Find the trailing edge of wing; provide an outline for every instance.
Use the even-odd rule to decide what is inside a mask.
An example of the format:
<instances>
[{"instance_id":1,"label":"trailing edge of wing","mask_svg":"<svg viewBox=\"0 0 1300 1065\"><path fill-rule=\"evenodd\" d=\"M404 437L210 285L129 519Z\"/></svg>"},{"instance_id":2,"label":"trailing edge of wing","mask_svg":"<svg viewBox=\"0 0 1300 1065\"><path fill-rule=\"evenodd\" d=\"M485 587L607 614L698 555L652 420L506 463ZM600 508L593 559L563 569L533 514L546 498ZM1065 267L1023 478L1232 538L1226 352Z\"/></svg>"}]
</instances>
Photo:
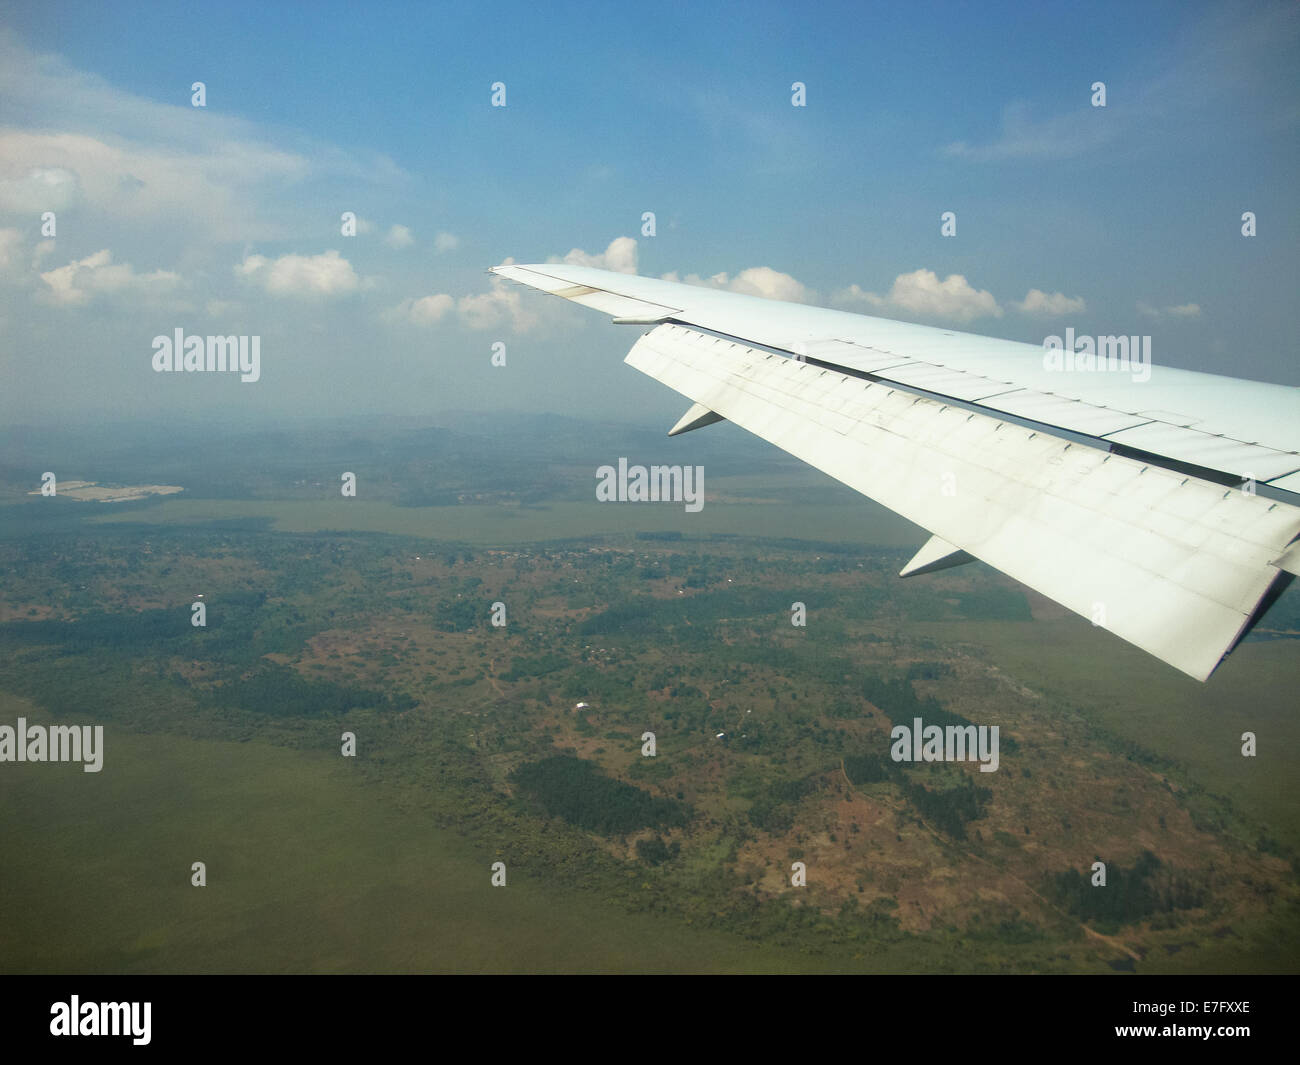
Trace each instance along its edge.
<instances>
[{"instance_id":1,"label":"trailing edge of wing","mask_svg":"<svg viewBox=\"0 0 1300 1065\"><path fill-rule=\"evenodd\" d=\"M629 364L838 479L932 532L949 545L994 566L1199 680L1206 679L1249 624L1254 610L1279 574L1270 563L1300 531L1300 510L1066 441L949 405L668 323L643 336L627 357Z\"/></svg>"}]
</instances>

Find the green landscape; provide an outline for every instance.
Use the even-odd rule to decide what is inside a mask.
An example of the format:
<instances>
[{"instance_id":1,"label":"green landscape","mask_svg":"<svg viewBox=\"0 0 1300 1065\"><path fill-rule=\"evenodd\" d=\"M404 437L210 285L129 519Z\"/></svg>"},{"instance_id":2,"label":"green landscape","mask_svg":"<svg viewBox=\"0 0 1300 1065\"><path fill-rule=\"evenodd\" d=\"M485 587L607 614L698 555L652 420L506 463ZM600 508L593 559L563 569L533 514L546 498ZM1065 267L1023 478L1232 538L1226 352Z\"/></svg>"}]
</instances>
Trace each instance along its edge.
<instances>
[{"instance_id":1,"label":"green landscape","mask_svg":"<svg viewBox=\"0 0 1300 1065\"><path fill-rule=\"evenodd\" d=\"M103 771L56 763L0 763L0 968L7 972L1294 972L1300 947L1297 596L1289 592L1207 685L1198 684L980 564L900 581L896 575L926 534L727 426L666 442L661 433L557 418L486 436L459 427L291 428L236 437L220 455L122 431L98 442L9 433L0 479L0 721L104 726ZM706 506L595 503L594 469L619 458L704 465ZM1000 766L892 760L890 729L919 717L929 724L1000 728ZM31 495L51 468L64 480L184 486L180 495L118 504ZM357 498L339 492L343 471L357 474ZM1256 734L1258 754L1242 757L1242 733ZM1092 885L1093 862L1106 863L1106 887ZM206 885L192 885L192 863L204 862Z\"/></svg>"}]
</instances>

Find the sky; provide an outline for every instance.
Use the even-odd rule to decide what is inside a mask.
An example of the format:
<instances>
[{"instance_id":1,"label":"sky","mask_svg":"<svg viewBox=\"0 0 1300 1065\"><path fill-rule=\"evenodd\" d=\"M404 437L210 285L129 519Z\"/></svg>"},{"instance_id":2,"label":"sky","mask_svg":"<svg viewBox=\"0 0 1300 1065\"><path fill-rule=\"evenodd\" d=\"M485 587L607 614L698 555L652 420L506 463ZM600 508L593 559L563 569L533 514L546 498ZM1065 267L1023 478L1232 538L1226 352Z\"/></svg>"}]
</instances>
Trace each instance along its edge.
<instances>
[{"instance_id":1,"label":"sky","mask_svg":"<svg viewBox=\"0 0 1300 1065\"><path fill-rule=\"evenodd\" d=\"M515 4L0 2L0 417L7 425L82 425L124 420L266 421L478 411L485 427L523 411L673 423L688 403L620 363L636 334L590 311L487 275L501 261L581 263L1037 343L1061 333L1151 335L1154 362L1292 385L1300 384L1293 320L1299 264L1300 7L1295 4ZM153 339L183 334L260 336L260 376L155 373ZM1243 236L1242 213L1254 212L1256 235ZM943 212L955 214L955 235L941 233ZM492 366L493 344L505 344L505 366Z\"/></svg>"}]
</instances>

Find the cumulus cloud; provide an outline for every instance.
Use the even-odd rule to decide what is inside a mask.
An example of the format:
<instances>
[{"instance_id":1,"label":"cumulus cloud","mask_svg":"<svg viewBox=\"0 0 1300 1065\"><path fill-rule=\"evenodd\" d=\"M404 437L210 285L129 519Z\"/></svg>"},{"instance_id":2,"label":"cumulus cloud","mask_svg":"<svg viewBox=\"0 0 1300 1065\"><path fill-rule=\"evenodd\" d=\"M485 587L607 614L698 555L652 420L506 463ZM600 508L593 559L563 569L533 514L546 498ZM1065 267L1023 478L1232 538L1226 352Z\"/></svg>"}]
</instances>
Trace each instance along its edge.
<instances>
[{"instance_id":1,"label":"cumulus cloud","mask_svg":"<svg viewBox=\"0 0 1300 1065\"><path fill-rule=\"evenodd\" d=\"M452 296L445 294L435 294L415 299L407 299L385 312L383 317L390 322L426 326L440 322L455 309L456 301Z\"/></svg>"},{"instance_id":2,"label":"cumulus cloud","mask_svg":"<svg viewBox=\"0 0 1300 1065\"><path fill-rule=\"evenodd\" d=\"M951 274L941 282L933 271L921 269L908 274L904 274L895 279L889 297L891 304L914 313L965 321L988 316L1000 317L1003 313L992 294L985 290L976 290L961 274Z\"/></svg>"},{"instance_id":3,"label":"cumulus cloud","mask_svg":"<svg viewBox=\"0 0 1300 1065\"><path fill-rule=\"evenodd\" d=\"M113 263L111 253L107 248L81 259L39 275L48 287L44 295L51 302L60 306L82 306L99 296L124 294L134 298L147 298L172 292L181 286L181 277L177 273L160 270L142 274L138 273L127 263Z\"/></svg>"},{"instance_id":4,"label":"cumulus cloud","mask_svg":"<svg viewBox=\"0 0 1300 1065\"><path fill-rule=\"evenodd\" d=\"M900 311L919 316L950 320L965 323L981 317L1001 317L1004 312L990 292L976 289L961 274L951 274L941 281L932 270L920 269L897 276L888 295L882 296L862 289L856 284L835 293L835 302L842 304L865 304L880 311Z\"/></svg>"},{"instance_id":5,"label":"cumulus cloud","mask_svg":"<svg viewBox=\"0 0 1300 1065\"><path fill-rule=\"evenodd\" d=\"M453 251L459 248L461 242L459 237L449 232L438 232L435 238L434 246L436 253L445 253Z\"/></svg>"},{"instance_id":6,"label":"cumulus cloud","mask_svg":"<svg viewBox=\"0 0 1300 1065\"><path fill-rule=\"evenodd\" d=\"M381 317L390 324L426 327L437 324L455 322L470 330L481 331L497 329L525 332L535 327L538 321L536 314L525 306L519 289L509 286L494 277L487 292L462 296L458 299L448 294L440 293L405 300L383 312Z\"/></svg>"},{"instance_id":7,"label":"cumulus cloud","mask_svg":"<svg viewBox=\"0 0 1300 1065\"><path fill-rule=\"evenodd\" d=\"M1156 320L1164 318L1198 318L1202 311L1198 304L1189 302L1185 304L1168 306L1160 308L1148 304L1142 301L1137 301L1136 308L1138 313Z\"/></svg>"},{"instance_id":8,"label":"cumulus cloud","mask_svg":"<svg viewBox=\"0 0 1300 1065\"><path fill-rule=\"evenodd\" d=\"M723 272L706 278L694 273L681 277L675 272L661 275L662 279L791 302L811 302L816 294L790 275L766 266L758 266L745 269L734 275ZM547 262L590 267L635 275L638 268L638 243L633 237L616 237L601 254L590 254L579 248L574 248L563 257L555 256L548 258ZM514 260L508 259L500 265L510 265Z\"/></svg>"},{"instance_id":9,"label":"cumulus cloud","mask_svg":"<svg viewBox=\"0 0 1300 1065\"><path fill-rule=\"evenodd\" d=\"M731 291L773 299L794 302L804 302L808 299L810 290L790 275L765 266L744 269L726 284Z\"/></svg>"},{"instance_id":10,"label":"cumulus cloud","mask_svg":"<svg viewBox=\"0 0 1300 1065\"><path fill-rule=\"evenodd\" d=\"M744 269L734 276L721 272L706 278L694 273L681 277L675 271L662 275L663 280L678 282L790 302L812 302L816 293L790 275L765 266Z\"/></svg>"},{"instance_id":11,"label":"cumulus cloud","mask_svg":"<svg viewBox=\"0 0 1300 1065\"><path fill-rule=\"evenodd\" d=\"M395 224L388 231L384 239L387 245L395 249L401 249L411 246L415 241L410 229L406 226Z\"/></svg>"},{"instance_id":12,"label":"cumulus cloud","mask_svg":"<svg viewBox=\"0 0 1300 1065\"><path fill-rule=\"evenodd\" d=\"M462 296L457 303L457 312L462 323L470 329L484 330L507 326L518 332L523 332L535 327L537 320L535 314L524 307L519 289L507 286L497 278L493 278L489 291L483 294Z\"/></svg>"},{"instance_id":13,"label":"cumulus cloud","mask_svg":"<svg viewBox=\"0 0 1300 1065\"><path fill-rule=\"evenodd\" d=\"M863 303L878 307L883 306L885 302L884 298L861 288L858 284L854 283L847 287L836 291L831 298L833 302L839 304L856 304Z\"/></svg>"},{"instance_id":14,"label":"cumulus cloud","mask_svg":"<svg viewBox=\"0 0 1300 1065\"><path fill-rule=\"evenodd\" d=\"M1036 288L1032 288L1021 302L1011 301L1010 306L1021 313L1036 316L1057 316L1082 313L1085 309L1085 301L1081 298L1069 297L1060 292L1046 293Z\"/></svg>"},{"instance_id":15,"label":"cumulus cloud","mask_svg":"<svg viewBox=\"0 0 1300 1065\"><path fill-rule=\"evenodd\" d=\"M633 237L617 237L611 242L603 253L592 255L578 248L574 248L563 257L550 257L547 262L591 267L629 274L637 274L637 242Z\"/></svg>"},{"instance_id":16,"label":"cumulus cloud","mask_svg":"<svg viewBox=\"0 0 1300 1065\"><path fill-rule=\"evenodd\" d=\"M234 268L237 276L256 285L271 295L294 297L325 297L352 293L359 289L362 283L349 261L341 256L339 252L331 249L314 256L287 254L276 259L270 259L261 255L250 255Z\"/></svg>"}]
</instances>

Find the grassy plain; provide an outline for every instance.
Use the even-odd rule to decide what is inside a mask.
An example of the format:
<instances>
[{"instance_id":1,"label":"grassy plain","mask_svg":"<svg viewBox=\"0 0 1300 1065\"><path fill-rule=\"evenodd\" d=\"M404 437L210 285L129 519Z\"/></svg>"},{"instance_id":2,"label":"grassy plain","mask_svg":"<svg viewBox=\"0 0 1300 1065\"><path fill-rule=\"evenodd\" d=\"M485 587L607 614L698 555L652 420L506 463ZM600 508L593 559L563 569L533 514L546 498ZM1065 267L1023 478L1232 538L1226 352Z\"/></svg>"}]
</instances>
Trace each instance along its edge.
<instances>
[{"instance_id":1,"label":"grassy plain","mask_svg":"<svg viewBox=\"0 0 1300 1065\"><path fill-rule=\"evenodd\" d=\"M721 534L795 538L902 547L924 543L925 537L915 526L881 509L858 504L821 504L799 508L761 503L708 506L698 513L686 513L681 506L654 504L610 505L593 502L559 502L531 505L465 505L438 507L408 507L340 498L336 501L279 501L180 499L162 501L145 510L93 515L91 523L201 524L242 519L269 519L273 530L280 532L373 532L493 546L572 538L651 532L681 532L685 537Z\"/></svg>"},{"instance_id":2,"label":"grassy plain","mask_svg":"<svg viewBox=\"0 0 1300 1065\"><path fill-rule=\"evenodd\" d=\"M585 896L580 899L523 874L509 874L506 888L490 887L490 864L509 855L484 853L457 835L397 810L335 753L127 732L108 727L104 770L90 775L73 765L10 765L0 777L0 835L6 842L0 889L0 968L7 972L322 972L815 971L906 969L916 960L897 946L866 960L830 959L687 926L670 918L632 913ZM0 720L49 720L32 704L0 693ZM208 886L190 886L191 864L206 861Z\"/></svg>"}]
</instances>

